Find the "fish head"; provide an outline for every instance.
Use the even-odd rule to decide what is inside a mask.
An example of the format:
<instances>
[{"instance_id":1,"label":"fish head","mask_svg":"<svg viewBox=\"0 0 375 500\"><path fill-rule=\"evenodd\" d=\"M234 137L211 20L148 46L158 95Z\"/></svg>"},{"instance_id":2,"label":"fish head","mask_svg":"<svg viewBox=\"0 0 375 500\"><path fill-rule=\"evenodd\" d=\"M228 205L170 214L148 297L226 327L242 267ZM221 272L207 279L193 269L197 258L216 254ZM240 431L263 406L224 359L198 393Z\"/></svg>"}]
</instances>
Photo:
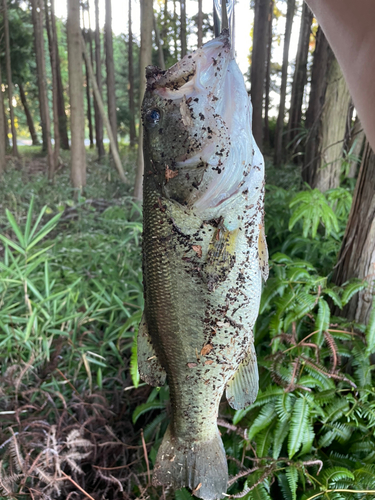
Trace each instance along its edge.
<instances>
[{"instance_id":1,"label":"fish head","mask_svg":"<svg viewBox=\"0 0 375 500\"><path fill-rule=\"evenodd\" d=\"M145 175L154 178L161 195L185 205L201 211L221 204L240 189L244 173L244 165L247 169L252 161L251 106L242 75L233 57L231 50L228 31L224 30L221 35L185 57L165 72L151 65L146 70L147 85L142 108L142 117L144 128Z\"/></svg>"}]
</instances>

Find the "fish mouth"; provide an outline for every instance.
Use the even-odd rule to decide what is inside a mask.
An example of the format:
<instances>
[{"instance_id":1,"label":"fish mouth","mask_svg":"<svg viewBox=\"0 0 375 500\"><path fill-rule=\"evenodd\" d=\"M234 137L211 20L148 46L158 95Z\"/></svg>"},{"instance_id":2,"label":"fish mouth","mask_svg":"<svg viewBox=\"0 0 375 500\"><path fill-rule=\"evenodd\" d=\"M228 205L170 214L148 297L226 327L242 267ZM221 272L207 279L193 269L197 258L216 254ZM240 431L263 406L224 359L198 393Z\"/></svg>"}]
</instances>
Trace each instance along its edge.
<instances>
[{"instance_id":1,"label":"fish mouth","mask_svg":"<svg viewBox=\"0 0 375 500\"><path fill-rule=\"evenodd\" d=\"M162 70L155 66L147 66L146 71L147 91L154 92L164 98L171 99L181 99L184 95L187 97L194 93L198 93L204 89L214 91L220 82L220 76L226 72L219 69L224 70L232 58L230 41L229 30L225 29L220 35L192 53L187 55L167 70Z\"/></svg>"}]
</instances>

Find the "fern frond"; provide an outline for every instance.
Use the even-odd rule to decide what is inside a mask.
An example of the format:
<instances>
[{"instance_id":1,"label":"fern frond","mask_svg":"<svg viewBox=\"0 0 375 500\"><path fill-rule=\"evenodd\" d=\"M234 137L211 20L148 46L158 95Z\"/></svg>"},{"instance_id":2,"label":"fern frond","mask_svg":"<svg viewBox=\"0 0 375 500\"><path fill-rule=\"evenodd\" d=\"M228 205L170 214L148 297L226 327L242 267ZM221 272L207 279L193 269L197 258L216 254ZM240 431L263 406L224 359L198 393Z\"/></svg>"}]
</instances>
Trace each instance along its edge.
<instances>
[{"instance_id":1,"label":"fern frond","mask_svg":"<svg viewBox=\"0 0 375 500\"><path fill-rule=\"evenodd\" d=\"M292 500L296 500L297 498L296 492L297 492L298 475L298 471L296 467L294 466L287 466L285 472L289 486L292 496Z\"/></svg>"},{"instance_id":2,"label":"fern frond","mask_svg":"<svg viewBox=\"0 0 375 500\"><path fill-rule=\"evenodd\" d=\"M276 414L275 409L273 403L268 403L263 407L258 415L249 429L247 438L249 441L258 433L270 425L271 422L276 418Z\"/></svg>"},{"instance_id":3,"label":"fern frond","mask_svg":"<svg viewBox=\"0 0 375 500\"><path fill-rule=\"evenodd\" d=\"M343 285L344 290L342 296L341 301L342 299L342 305L345 306L351 299L355 294L364 289L368 286L367 282L363 281L364 280L354 279L356 280L352 280L348 283Z\"/></svg>"},{"instance_id":4,"label":"fern frond","mask_svg":"<svg viewBox=\"0 0 375 500\"><path fill-rule=\"evenodd\" d=\"M288 441L288 452L289 458L292 458L298 451L303 441L305 433L308 432L308 428L310 412L310 408L306 398L304 397L299 397L295 403L293 410Z\"/></svg>"},{"instance_id":5,"label":"fern frond","mask_svg":"<svg viewBox=\"0 0 375 500\"><path fill-rule=\"evenodd\" d=\"M289 432L290 428L290 424L289 420L279 420L277 423L274 434L273 445L273 455L272 455L275 460L279 458L281 451L283 443Z\"/></svg>"}]
</instances>

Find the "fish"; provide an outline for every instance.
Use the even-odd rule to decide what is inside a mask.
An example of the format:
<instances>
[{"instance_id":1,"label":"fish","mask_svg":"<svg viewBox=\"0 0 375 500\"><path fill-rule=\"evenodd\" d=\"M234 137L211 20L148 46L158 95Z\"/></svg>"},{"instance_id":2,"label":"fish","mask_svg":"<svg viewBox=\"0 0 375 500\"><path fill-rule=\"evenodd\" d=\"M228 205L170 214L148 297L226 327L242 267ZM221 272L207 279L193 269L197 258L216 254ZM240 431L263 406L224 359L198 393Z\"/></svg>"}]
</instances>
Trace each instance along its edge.
<instances>
[{"instance_id":1,"label":"fish","mask_svg":"<svg viewBox=\"0 0 375 500\"><path fill-rule=\"evenodd\" d=\"M189 487L196 497L208 500L222 499L227 490L228 472L225 452L217 424L219 406L224 390L230 406L239 410L253 403L257 396L259 380L253 333L253 327L258 314L262 284L268 275L268 256L264 228L264 161L252 135L252 108L241 72L232 54L228 30L224 30L221 35L186 56L166 71L153 66L146 67L146 89L142 107L144 138L143 236L143 272L145 306L137 337L138 367L141 378L151 386L162 386L167 380L170 390L170 422L157 454L153 475L153 484L173 488Z\"/></svg>"}]
</instances>

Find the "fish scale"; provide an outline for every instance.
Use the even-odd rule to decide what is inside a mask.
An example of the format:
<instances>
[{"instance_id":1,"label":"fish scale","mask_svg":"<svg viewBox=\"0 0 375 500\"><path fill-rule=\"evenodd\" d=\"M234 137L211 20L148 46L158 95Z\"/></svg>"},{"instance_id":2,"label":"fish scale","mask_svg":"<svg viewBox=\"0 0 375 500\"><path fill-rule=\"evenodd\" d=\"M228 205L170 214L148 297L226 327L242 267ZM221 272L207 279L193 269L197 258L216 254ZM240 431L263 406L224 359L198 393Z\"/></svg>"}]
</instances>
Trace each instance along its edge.
<instances>
[{"instance_id":1,"label":"fish scale","mask_svg":"<svg viewBox=\"0 0 375 500\"><path fill-rule=\"evenodd\" d=\"M153 385L162 385L166 378L170 386L171 421L158 452L152 482L175 488L189 486L196 496L208 500L221 499L226 490L228 474L225 453L217 426L218 409L224 390L231 407L241 408L255 400L258 386L258 377L252 330L259 308L262 272L266 270L265 244L263 230L263 162L251 137L250 106L245 89L241 87L236 66L229 53L228 36L224 34L166 72L153 68L148 68L148 85L143 105L143 117L145 128L145 147L143 263L145 298L145 309L138 336L138 360L141 377ZM201 71L212 71L217 75L217 61L221 58L223 88L207 88L206 95L195 100L194 88L205 89L197 80ZM223 117L207 116L199 110L210 109L205 99L223 109L227 98L226 84L235 89L234 115L226 123ZM214 119L218 124L202 142L202 155L193 150L179 159L175 157L196 133L197 127L204 127ZM239 128L238 135L250 141L235 151L234 131L228 125ZM201 185L194 182L194 168L204 170ZM181 73L190 75L194 79L181 83ZM229 151L224 159L216 151ZM212 101L213 92L222 97ZM224 172L230 180L222 183ZM204 80L209 81L209 74L204 74Z\"/></svg>"}]
</instances>

